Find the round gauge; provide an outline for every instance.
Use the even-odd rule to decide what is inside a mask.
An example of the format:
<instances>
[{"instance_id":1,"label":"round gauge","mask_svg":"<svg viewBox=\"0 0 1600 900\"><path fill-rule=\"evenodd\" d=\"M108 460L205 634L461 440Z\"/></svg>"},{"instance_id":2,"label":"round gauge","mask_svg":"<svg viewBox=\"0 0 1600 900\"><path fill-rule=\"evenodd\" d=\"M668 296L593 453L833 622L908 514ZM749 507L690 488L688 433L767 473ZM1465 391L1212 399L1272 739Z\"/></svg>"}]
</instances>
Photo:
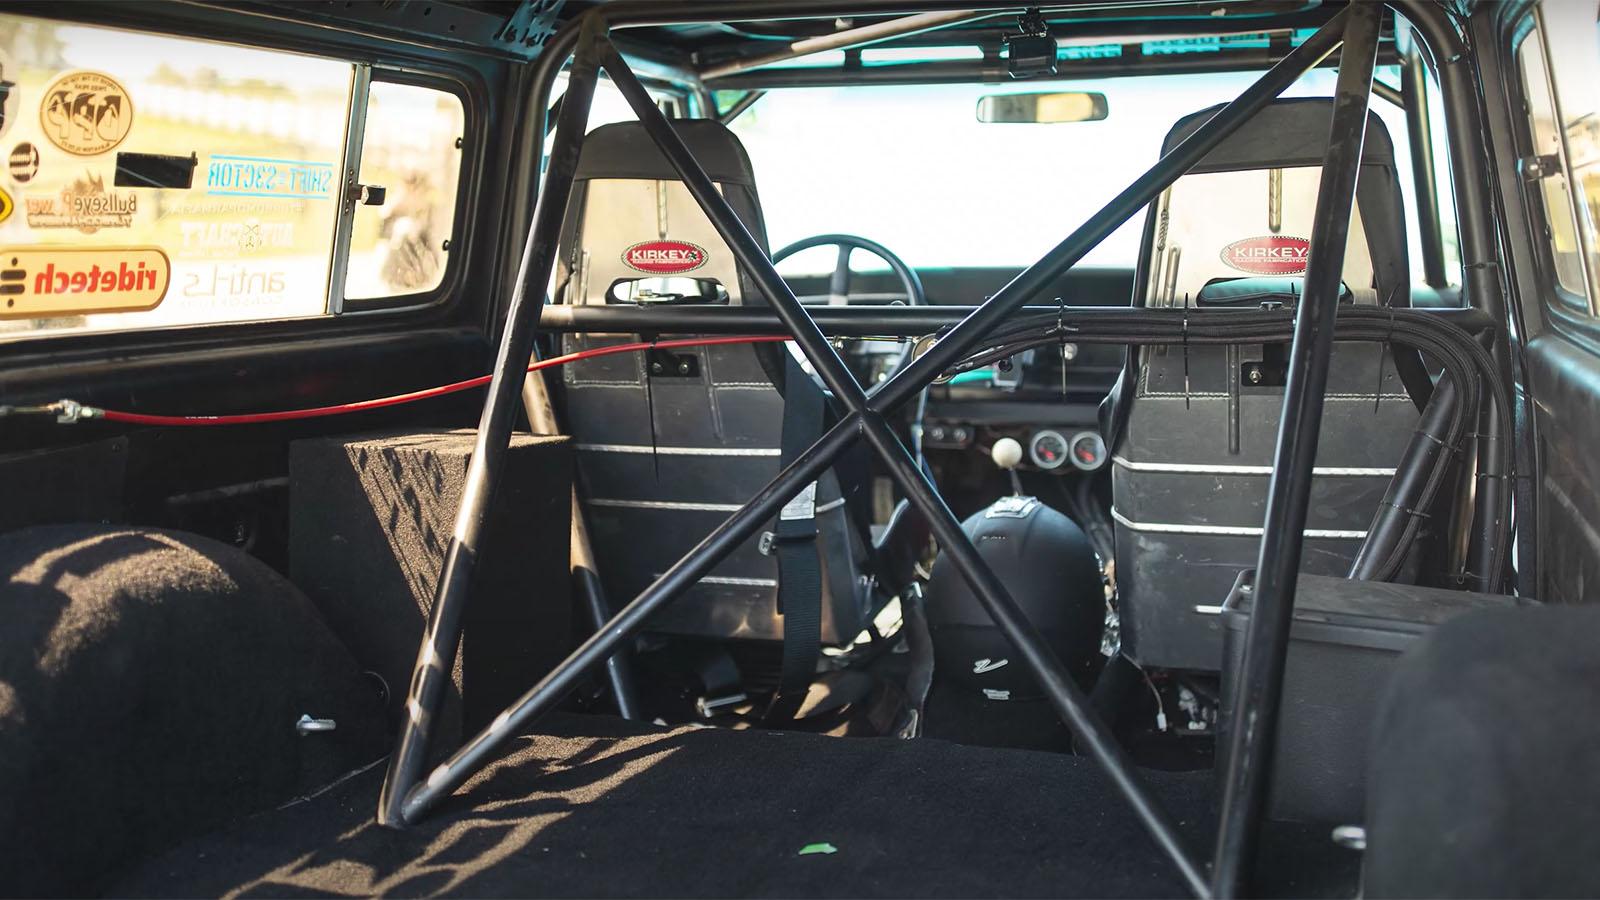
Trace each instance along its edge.
<instances>
[{"instance_id":1,"label":"round gauge","mask_svg":"<svg viewBox=\"0 0 1600 900\"><path fill-rule=\"evenodd\" d=\"M1102 438L1097 432L1085 431L1072 437L1069 447L1069 458L1076 467L1084 471L1092 471L1101 467L1106 462L1107 448Z\"/></svg>"},{"instance_id":2,"label":"round gauge","mask_svg":"<svg viewBox=\"0 0 1600 900\"><path fill-rule=\"evenodd\" d=\"M1066 462L1069 456L1069 443L1060 433L1049 430L1042 430L1035 433L1029 441L1029 454L1033 463L1042 469L1051 470L1058 468Z\"/></svg>"}]
</instances>

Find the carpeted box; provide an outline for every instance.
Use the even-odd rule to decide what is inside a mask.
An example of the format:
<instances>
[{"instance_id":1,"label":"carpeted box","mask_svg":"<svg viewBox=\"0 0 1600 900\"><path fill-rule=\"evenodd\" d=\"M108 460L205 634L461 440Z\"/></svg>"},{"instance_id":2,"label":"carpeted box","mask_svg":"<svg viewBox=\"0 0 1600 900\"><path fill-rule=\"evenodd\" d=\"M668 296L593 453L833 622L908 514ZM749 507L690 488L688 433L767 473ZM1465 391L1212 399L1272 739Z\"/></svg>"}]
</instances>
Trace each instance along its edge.
<instances>
[{"instance_id":1,"label":"carpeted box","mask_svg":"<svg viewBox=\"0 0 1600 900\"><path fill-rule=\"evenodd\" d=\"M292 580L310 596L362 665L382 676L389 686L389 709L398 721L458 508L475 438L472 430L389 433L294 441L290 451L290 571ZM571 452L567 438L518 434L513 436L480 551L453 676L455 688L446 698L433 750L447 751L482 727L564 656L573 644L569 559Z\"/></svg>"}]
</instances>

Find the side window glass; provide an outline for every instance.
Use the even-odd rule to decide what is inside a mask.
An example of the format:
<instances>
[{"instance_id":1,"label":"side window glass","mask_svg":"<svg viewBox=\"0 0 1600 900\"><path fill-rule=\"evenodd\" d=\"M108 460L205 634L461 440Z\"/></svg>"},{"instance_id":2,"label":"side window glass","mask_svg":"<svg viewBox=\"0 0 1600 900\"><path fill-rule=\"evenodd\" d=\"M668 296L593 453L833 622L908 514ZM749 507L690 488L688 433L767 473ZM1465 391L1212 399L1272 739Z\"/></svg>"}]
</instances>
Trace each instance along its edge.
<instances>
[{"instance_id":1,"label":"side window glass","mask_svg":"<svg viewBox=\"0 0 1600 900\"><path fill-rule=\"evenodd\" d=\"M429 292L441 284L445 271L454 221L463 142L464 112L460 99L453 94L423 86L375 81L371 85L366 115L358 184L383 188L382 202L355 205L344 298L354 300L395 297Z\"/></svg>"},{"instance_id":2,"label":"side window glass","mask_svg":"<svg viewBox=\"0 0 1600 900\"><path fill-rule=\"evenodd\" d=\"M1597 253L1596 222L1600 215L1600 82L1600 34L1596 25L1596 5L1590 2L1543 3L1538 26L1526 35L1517 49L1517 61L1528 109L1533 158L1527 162L1538 167L1537 184L1544 211L1555 281L1562 289L1578 297L1588 296L1591 310L1599 292L1595 290L1600 257Z\"/></svg>"},{"instance_id":3,"label":"side window glass","mask_svg":"<svg viewBox=\"0 0 1600 900\"><path fill-rule=\"evenodd\" d=\"M328 287L354 66L344 62L182 38L0 15L0 82L4 89L0 149L7 166L0 176L0 338L320 316L327 312Z\"/></svg>"}]
</instances>

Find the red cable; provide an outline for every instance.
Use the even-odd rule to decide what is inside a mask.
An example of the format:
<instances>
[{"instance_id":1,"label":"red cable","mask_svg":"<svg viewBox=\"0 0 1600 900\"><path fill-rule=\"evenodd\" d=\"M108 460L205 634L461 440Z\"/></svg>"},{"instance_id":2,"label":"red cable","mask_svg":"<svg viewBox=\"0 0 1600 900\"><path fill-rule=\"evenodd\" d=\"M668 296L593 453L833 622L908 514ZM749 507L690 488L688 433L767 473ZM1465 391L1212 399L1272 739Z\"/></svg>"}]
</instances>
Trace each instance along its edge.
<instances>
[{"instance_id":1,"label":"red cable","mask_svg":"<svg viewBox=\"0 0 1600 900\"><path fill-rule=\"evenodd\" d=\"M378 409L437 397L489 384L493 376L481 376L463 381L398 395L331 406L263 413L213 416L164 416L85 407L85 417L131 424L166 426L201 426L253 424L320 417ZM782 336L731 336L690 338L632 343L592 348L565 355L537 361L528 367L529 372L605 355L661 348L776 342L789 340Z\"/></svg>"}]
</instances>

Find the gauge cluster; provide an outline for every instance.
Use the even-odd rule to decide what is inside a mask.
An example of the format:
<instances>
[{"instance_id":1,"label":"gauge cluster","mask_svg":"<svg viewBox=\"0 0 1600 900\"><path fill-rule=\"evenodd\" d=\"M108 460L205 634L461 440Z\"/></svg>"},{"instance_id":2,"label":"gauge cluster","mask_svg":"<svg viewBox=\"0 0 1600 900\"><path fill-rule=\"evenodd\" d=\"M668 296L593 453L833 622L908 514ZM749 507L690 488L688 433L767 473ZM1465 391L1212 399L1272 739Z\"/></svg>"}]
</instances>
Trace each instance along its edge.
<instances>
[{"instance_id":1,"label":"gauge cluster","mask_svg":"<svg viewBox=\"0 0 1600 900\"><path fill-rule=\"evenodd\" d=\"M1107 457L1107 447L1098 432L1086 430L1068 434L1050 428L1034 431L1027 444L1029 459L1039 468L1046 471L1058 469L1068 464L1081 471L1095 471L1103 466Z\"/></svg>"}]
</instances>

